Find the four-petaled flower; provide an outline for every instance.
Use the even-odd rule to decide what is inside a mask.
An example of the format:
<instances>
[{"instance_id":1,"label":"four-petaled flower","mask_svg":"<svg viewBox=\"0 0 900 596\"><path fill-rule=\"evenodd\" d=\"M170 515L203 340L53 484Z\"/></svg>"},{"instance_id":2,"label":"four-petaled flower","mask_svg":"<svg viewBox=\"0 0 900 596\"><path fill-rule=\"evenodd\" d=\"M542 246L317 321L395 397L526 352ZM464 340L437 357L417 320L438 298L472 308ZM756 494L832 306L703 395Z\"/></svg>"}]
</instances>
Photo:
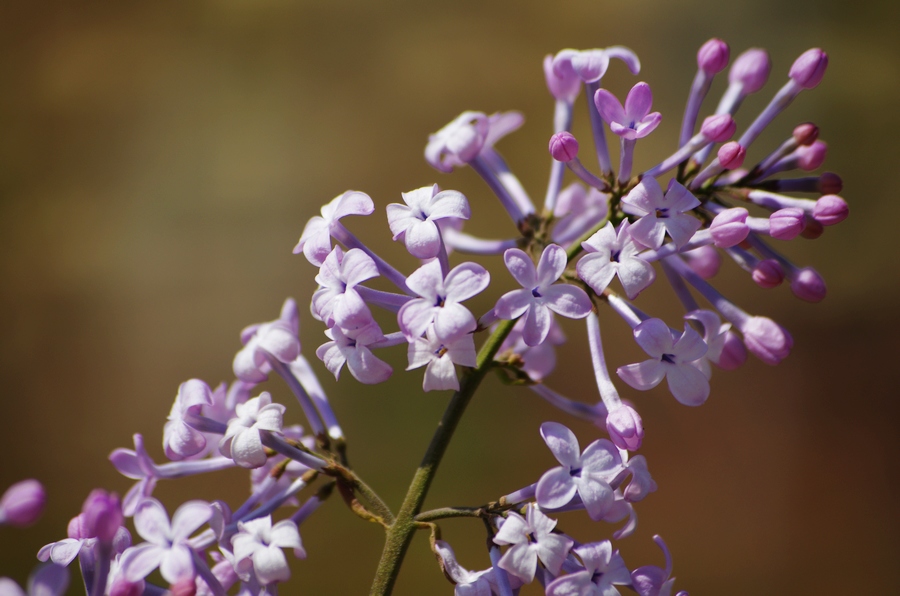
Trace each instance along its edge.
<instances>
[{"instance_id":1,"label":"four-petaled flower","mask_svg":"<svg viewBox=\"0 0 900 596\"><path fill-rule=\"evenodd\" d=\"M613 133L627 140L633 140L645 137L651 133L659 124L661 120L661 114L657 112L650 113L652 102L652 93L648 84L644 82L638 82L628 93L624 107L614 95L605 89L598 89L594 97L594 102L601 116L609 125Z\"/></svg>"},{"instance_id":2,"label":"four-petaled flower","mask_svg":"<svg viewBox=\"0 0 900 596\"><path fill-rule=\"evenodd\" d=\"M501 138L519 128L525 120L519 112L496 113L488 116L481 112L466 111L431 136L425 150L425 159L438 170L448 173L455 167L465 165L477 157L483 151L490 148Z\"/></svg>"},{"instance_id":3,"label":"four-petaled flower","mask_svg":"<svg viewBox=\"0 0 900 596\"><path fill-rule=\"evenodd\" d=\"M504 554L498 564L500 568L517 577L526 583L530 583L534 578L537 567L538 558L554 575L559 573L561 567L574 543L573 538L552 532L557 522L543 514L535 504L530 504L527 509L525 518L511 511L493 539L497 545L512 545Z\"/></svg>"},{"instance_id":4,"label":"four-petaled flower","mask_svg":"<svg viewBox=\"0 0 900 596\"><path fill-rule=\"evenodd\" d=\"M403 240L410 254L418 258L424 259L436 257L440 251L441 241L439 229L436 223L446 218L469 219L471 214L467 200L461 192L450 190L441 191L436 184L400 194L406 204L392 203L387 206L387 217L394 240Z\"/></svg>"},{"instance_id":5,"label":"four-petaled flower","mask_svg":"<svg viewBox=\"0 0 900 596\"><path fill-rule=\"evenodd\" d=\"M307 223L293 252L297 254L302 251L311 264L320 267L332 249L331 238L332 232L335 227L340 225L339 220L347 215L371 215L374 211L374 203L368 195L359 191L346 191L321 208L321 216L314 216Z\"/></svg>"},{"instance_id":6,"label":"four-petaled flower","mask_svg":"<svg viewBox=\"0 0 900 596\"><path fill-rule=\"evenodd\" d=\"M229 421L227 430L220 443L219 447L222 454L233 459L239 465L246 468L255 468L263 465L268 461L260 436L260 431L267 431L281 433L285 408L282 404L272 403L271 396L268 392L262 392L259 396L237 406L235 418Z\"/></svg>"},{"instance_id":7,"label":"four-petaled flower","mask_svg":"<svg viewBox=\"0 0 900 596\"><path fill-rule=\"evenodd\" d=\"M573 552L578 555L584 566L584 570L575 572L556 579L547 586L546 596L620 596L620 592L613 586L618 585L631 585L631 576L619 552L613 550L610 540L605 540L601 542L585 544L574 548Z\"/></svg>"},{"instance_id":8,"label":"four-petaled flower","mask_svg":"<svg viewBox=\"0 0 900 596\"><path fill-rule=\"evenodd\" d=\"M512 275L524 288L506 293L496 303L494 311L500 319L514 319L526 314L523 332L524 342L530 346L537 346L547 338L551 324L551 311L569 318L585 318L590 312L592 307L590 299L584 291L575 286L567 284L555 284L566 268L567 258L565 250L555 244L550 244L544 250L536 267L526 253L518 249L508 249L504 254L505 264Z\"/></svg>"},{"instance_id":9,"label":"four-petaled flower","mask_svg":"<svg viewBox=\"0 0 900 596\"><path fill-rule=\"evenodd\" d=\"M206 446L206 438L201 432L194 429L185 422L185 417L191 414L199 415L203 405L213 406L212 392L206 383L197 379L190 379L179 386L178 392L164 428L164 437L163 442L166 455L170 460L180 460L200 453Z\"/></svg>"},{"instance_id":10,"label":"four-petaled flower","mask_svg":"<svg viewBox=\"0 0 900 596\"><path fill-rule=\"evenodd\" d=\"M250 325L241 331L241 340L244 346L235 356L233 363L234 374L243 382L257 383L267 380L271 367L266 357L271 356L283 363L290 363L300 355L301 348L298 333L299 322L296 302L289 297L283 304L279 319L266 323Z\"/></svg>"},{"instance_id":11,"label":"four-petaled flower","mask_svg":"<svg viewBox=\"0 0 900 596\"><path fill-rule=\"evenodd\" d=\"M597 294L601 294L617 274L628 298L633 299L655 280L654 266L637 256L642 247L636 244L629 231L631 224L625 219L616 231L610 222L581 245L587 253L576 265L577 273Z\"/></svg>"},{"instance_id":12,"label":"four-petaled flower","mask_svg":"<svg viewBox=\"0 0 900 596\"><path fill-rule=\"evenodd\" d=\"M642 322L634 328L634 336L637 342L652 359L620 367L617 371L618 376L635 389L646 390L653 388L666 378L672 395L682 404L692 406L702 405L708 397L710 389L708 379L694 363L706 354L708 348L698 333L686 324L684 332L676 341L671 330L662 320L653 318Z\"/></svg>"},{"instance_id":13,"label":"four-petaled flower","mask_svg":"<svg viewBox=\"0 0 900 596\"><path fill-rule=\"evenodd\" d=\"M354 286L380 275L373 259L360 249L350 249L345 254L339 246L335 246L331 253L325 259L315 280L320 286L312 295L312 312L330 328L336 324L344 328L355 327L372 319L371 313Z\"/></svg>"},{"instance_id":14,"label":"four-petaled flower","mask_svg":"<svg viewBox=\"0 0 900 596\"><path fill-rule=\"evenodd\" d=\"M261 518L238 523L238 532L231 539L233 545L235 569L242 580L247 581L251 578L251 571L255 573L256 579L263 585L288 580L290 576L290 569L281 548L292 548L298 558L306 558L296 523L290 520L283 520L273 525L270 515Z\"/></svg>"},{"instance_id":15,"label":"four-petaled flower","mask_svg":"<svg viewBox=\"0 0 900 596\"><path fill-rule=\"evenodd\" d=\"M427 365L424 377L423 386L424 391L453 389L459 391L459 384L456 374L454 363L464 366L475 367L477 363L473 336L468 333L448 341L443 341L438 338L432 326L427 329L425 338L417 337L409 344L408 351L409 365L406 370L411 370Z\"/></svg>"},{"instance_id":16,"label":"four-petaled flower","mask_svg":"<svg viewBox=\"0 0 900 596\"><path fill-rule=\"evenodd\" d=\"M622 207L627 213L641 218L630 227L631 238L652 249L658 249L662 245L666 232L670 235L678 248L684 246L702 225L700 220L685 213L700 205L699 200L678 182L672 179L665 195L655 178L646 177L622 199Z\"/></svg>"},{"instance_id":17,"label":"four-petaled flower","mask_svg":"<svg viewBox=\"0 0 900 596\"><path fill-rule=\"evenodd\" d=\"M368 346L385 338L379 326L374 321L361 327L344 330L337 326L325 331L326 336L333 340L323 344L316 350L316 354L326 367L337 379L344 364L346 363L353 377L362 383L375 384L386 381L392 373L392 367L376 357Z\"/></svg>"}]
</instances>

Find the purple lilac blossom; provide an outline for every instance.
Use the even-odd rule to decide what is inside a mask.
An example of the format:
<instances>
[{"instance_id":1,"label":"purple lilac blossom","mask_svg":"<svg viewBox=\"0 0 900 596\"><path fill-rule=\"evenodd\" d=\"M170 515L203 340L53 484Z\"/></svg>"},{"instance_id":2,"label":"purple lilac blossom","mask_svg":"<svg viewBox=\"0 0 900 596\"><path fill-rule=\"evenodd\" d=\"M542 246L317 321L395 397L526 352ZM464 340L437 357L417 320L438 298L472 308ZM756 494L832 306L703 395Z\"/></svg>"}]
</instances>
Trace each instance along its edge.
<instances>
[{"instance_id":1,"label":"purple lilac blossom","mask_svg":"<svg viewBox=\"0 0 900 596\"><path fill-rule=\"evenodd\" d=\"M480 112L466 111L437 132L431 135L425 150L425 160L435 168L443 172L449 173L456 167L465 165L476 158L485 148L490 148L501 138L519 128L525 120L518 112L495 113L489 117Z\"/></svg>"},{"instance_id":2,"label":"purple lilac blossom","mask_svg":"<svg viewBox=\"0 0 900 596\"><path fill-rule=\"evenodd\" d=\"M385 338L379 326L373 320L370 324L352 329L344 330L336 326L324 332L332 340L321 345L316 352L317 357L322 360L328 370L338 379L341 369L346 363L353 377L363 384L377 384L385 381L392 375L392 368L386 363L376 357L368 346Z\"/></svg>"},{"instance_id":3,"label":"purple lilac blossom","mask_svg":"<svg viewBox=\"0 0 900 596\"><path fill-rule=\"evenodd\" d=\"M357 191L346 191L321 208L321 216L314 216L307 223L293 252L297 254L302 251L310 263L316 266L321 266L332 249L331 238L333 227L340 225L339 220L347 215L371 215L374 211L374 204L367 194Z\"/></svg>"},{"instance_id":4,"label":"purple lilac blossom","mask_svg":"<svg viewBox=\"0 0 900 596\"><path fill-rule=\"evenodd\" d=\"M236 417L228 422L228 428L220 443L219 448L223 455L232 458L240 467L251 468L260 467L266 463L267 457L260 436L260 431L268 431L281 433L283 424L282 419L286 408L282 404L272 403L271 396L268 392L262 392L259 396L237 406L236 411Z\"/></svg>"},{"instance_id":5,"label":"purple lilac blossom","mask_svg":"<svg viewBox=\"0 0 900 596\"><path fill-rule=\"evenodd\" d=\"M631 224L625 219L616 230L610 222L581 245L587 254L580 259L576 266L577 274L599 295L603 292L615 276L618 276L628 298L633 299L655 280L655 272L652 266L637 255L643 247L635 243L629 231Z\"/></svg>"},{"instance_id":6,"label":"purple lilac blossom","mask_svg":"<svg viewBox=\"0 0 900 596\"><path fill-rule=\"evenodd\" d=\"M454 364L471 367L477 366L476 355L473 335L468 333L448 341L438 339L432 325L426 331L426 337L417 337L408 345L408 363L407 371L426 366L422 389L426 392L434 390L459 390L459 385Z\"/></svg>"},{"instance_id":7,"label":"purple lilac blossom","mask_svg":"<svg viewBox=\"0 0 900 596\"><path fill-rule=\"evenodd\" d=\"M330 328L336 324L344 328L351 328L373 319L369 309L355 288L364 281L379 276L378 268L373 259L360 249L350 249L345 253L339 246L335 246L331 253L325 259L315 279L319 286L312 296L312 313Z\"/></svg>"},{"instance_id":8,"label":"purple lilac blossom","mask_svg":"<svg viewBox=\"0 0 900 596\"><path fill-rule=\"evenodd\" d=\"M686 213L700 205L700 201L682 185L673 179L665 195L655 178L645 178L622 199L623 209L628 213L641 218L632 226L630 232L634 239L652 249L657 249L662 245L666 232L679 248L688 242L693 235L702 225L701 221Z\"/></svg>"},{"instance_id":9,"label":"purple lilac blossom","mask_svg":"<svg viewBox=\"0 0 900 596\"><path fill-rule=\"evenodd\" d=\"M15 581L7 577L0 577L0 595L5 596L62 596L66 594L69 581L69 572L65 567L50 563L38 566L30 575L26 585L26 590L22 589Z\"/></svg>"},{"instance_id":10,"label":"purple lilac blossom","mask_svg":"<svg viewBox=\"0 0 900 596\"><path fill-rule=\"evenodd\" d=\"M242 381L256 383L266 380L272 366L267 362L266 353L270 354L279 361L288 364L298 357L301 349L298 337L298 317L297 306L293 299L289 298L284 301L279 319L270 322L248 326L241 333L241 340L244 346L235 356L233 363L234 374Z\"/></svg>"},{"instance_id":11,"label":"purple lilac blossom","mask_svg":"<svg viewBox=\"0 0 900 596\"><path fill-rule=\"evenodd\" d=\"M585 318L590 312L592 307L590 299L584 291L572 285L554 283L561 276L567 265L567 257L564 249L552 243L544 249L537 267L526 253L518 249L509 249L503 254L507 268L516 280L524 288L506 293L498 301L493 311L500 319L513 319L526 315L526 320L523 332L523 339L528 346L536 346L543 342L549 333L551 321L551 311L569 318Z\"/></svg>"},{"instance_id":12,"label":"purple lilac blossom","mask_svg":"<svg viewBox=\"0 0 900 596\"><path fill-rule=\"evenodd\" d=\"M647 83L639 82L628 93L624 107L614 95L605 89L599 89L594 96L594 103L601 116L609 125L613 133L627 140L634 140L645 137L655 130L661 120L661 114L657 112L650 113L652 102L652 93Z\"/></svg>"},{"instance_id":13,"label":"purple lilac blossom","mask_svg":"<svg viewBox=\"0 0 900 596\"><path fill-rule=\"evenodd\" d=\"M573 552L578 555L583 564L583 570L568 574L556 579L546 587L546 596L620 596L620 592L613 586L618 585L631 586L631 580L630 574L618 550L614 551L609 540L586 544L574 548Z\"/></svg>"},{"instance_id":14,"label":"purple lilac blossom","mask_svg":"<svg viewBox=\"0 0 900 596\"><path fill-rule=\"evenodd\" d=\"M212 393L208 385L199 379L190 379L179 386L178 392L165 425L163 435L163 444L166 455L170 460L179 460L196 455L205 449L207 441L203 433L194 429L185 421L185 417L192 415L200 415L203 405L212 406L213 402Z\"/></svg>"},{"instance_id":15,"label":"purple lilac blossom","mask_svg":"<svg viewBox=\"0 0 900 596\"><path fill-rule=\"evenodd\" d=\"M235 568L241 580L248 581L252 570L260 584L267 585L274 582L282 582L290 579L290 569L281 548L292 548L297 558L305 558L306 554L303 548L296 524L289 520L283 520L273 525L270 515L258 519L238 523L238 533L231 538L234 551Z\"/></svg>"},{"instance_id":16,"label":"purple lilac blossom","mask_svg":"<svg viewBox=\"0 0 900 596\"><path fill-rule=\"evenodd\" d=\"M499 567L526 583L533 581L539 559L553 574L557 574L574 542L570 537L552 532L557 522L543 514L535 504L530 504L527 509L525 518L511 511L493 539L497 545L511 545L499 561Z\"/></svg>"},{"instance_id":17,"label":"purple lilac blossom","mask_svg":"<svg viewBox=\"0 0 900 596\"><path fill-rule=\"evenodd\" d=\"M410 254L422 260L438 256L441 248L441 237L437 222L446 218L469 219L471 214L467 200L460 192L451 190L441 191L437 184L400 194L405 204L392 203L387 206L387 217L394 240L403 240Z\"/></svg>"}]
</instances>

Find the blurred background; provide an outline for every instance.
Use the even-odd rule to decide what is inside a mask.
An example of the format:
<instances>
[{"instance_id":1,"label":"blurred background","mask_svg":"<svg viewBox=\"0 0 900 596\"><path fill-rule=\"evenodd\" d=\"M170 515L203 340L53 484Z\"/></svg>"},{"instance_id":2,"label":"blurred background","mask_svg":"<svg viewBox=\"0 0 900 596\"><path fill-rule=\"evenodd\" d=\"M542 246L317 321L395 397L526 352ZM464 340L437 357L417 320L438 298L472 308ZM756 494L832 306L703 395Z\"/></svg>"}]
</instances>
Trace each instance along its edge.
<instances>
[{"instance_id":1,"label":"blurred background","mask_svg":"<svg viewBox=\"0 0 900 596\"><path fill-rule=\"evenodd\" d=\"M814 306L795 299L786 287L763 291L727 262L716 285L745 308L781 321L796 338L792 356L775 369L751 359L740 371L714 374L709 403L695 410L679 405L663 387L642 394L618 385L644 416L648 436L642 449L660 490L638 505L639 531L618 544L630 567L664 562L651 537L661 533L673 552L677 588L701 594L889 593L896 586L898 409L896 381L898 280L895 256L890 253L900 209L886 173L895 172L900 56L894 40L900 10L895 2L734 1L459 1L451 3L332 1L215 1L175 3L0 2L0 400L0 489L28 476L45 482L49 495L46 514L30 531L0 527L0 573L24 582L40 546L64 537L66 525L94 486L124 493L132 483L115 473L106 456L142 432L156 460L162 460L161 430L180 382L196 376L214 385L232 379L231 364L244 325L274 319L287 295L301 302L301 336L349 438L349 452L356 469L396 508L450 394L420 392L421 371L405 373L405 349L386 351L396 377L380 387L362 386L348 375L339 386L312 355L325 336L306 310L316 270L291 251L308 217L346 188L371 194L378 208L372 219L347 220L349 227L407 273L416 265L400 246L391 243L383 209L403 192L436 182L467 194L474 216L467 230L491 237L512 236L512 226L471 170L439 174L421 158L427 137L464 110L522 110L527 124L497 146L535 198L544 197L553 103L544 86L541 59L561 49L627 45L637 52L664 122L636 151L636 168L653 165L674 147L699 45L714 35L729 42L733 56L751 46L767 47L774 63L770 84L738 113L744 127L784 81L792 60L808 47L823 46L831 60L821 87L803 94L754 147L758 159L803 120L816 122L830 150L825 169L841 173L852 217L815 241L795 240L784 251L801 264L815 266L830 284L827 300ZM426 507L481 504L536 480L554 461L537 433L542 420L570 424L585 446L601 432L553 410L525 389L506 388L491 376L477 395L441 468ZM335 497L300 529L309 559L295 562L286 594L365 594L380 555L383 532L356 518ZM597 400L582 326L565 325L570 340L548 385L578 400ZM244 500L247 475L236 472L160 484L156 494L171 510L188 498ZM422 535L413 543L395 594L450 594ZM441 526L467 569L486 568L483 528L476 520L448 520ZM604 312L604 340L612 367L642 359L625 325ZM584 541L608 538L614 527L569 514L559 526ZM677 326L679 311L661 283L637 302ZM479 313L513 282L495 258L492 290L471 305ZM616 61L603 84L622 98L635 79ZM298 408L284 385L268 384L298 423ZM576 110L576 132L587 126L583 95ZM725 87L720 76L706 111Z\"/></svg>"}]
</instances>

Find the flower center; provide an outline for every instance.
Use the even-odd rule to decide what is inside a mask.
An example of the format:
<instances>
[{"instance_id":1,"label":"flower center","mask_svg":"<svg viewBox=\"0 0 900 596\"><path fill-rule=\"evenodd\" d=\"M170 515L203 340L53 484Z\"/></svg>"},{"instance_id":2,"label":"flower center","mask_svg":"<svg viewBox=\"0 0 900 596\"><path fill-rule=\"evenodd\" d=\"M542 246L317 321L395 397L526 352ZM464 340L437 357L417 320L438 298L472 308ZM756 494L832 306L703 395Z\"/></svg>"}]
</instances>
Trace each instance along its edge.
<instances>
[{"instance_id":1,"label":"flower center","mask_svg":"<svg viewBox=\"0 0 900 596\"><path fill-rule=\"evenodd\" d=\"M656 208L655 213L657 218L668 218L669 216L669 208Z\"/></svg>"},{"instance_id":2,"label":"flower center","mask_svg":"<svg viewBox=\"0 0 900 596\"><path fill-rule=\"evenodd\" d=\"M671 364L675 364L675 355L671 354L663 354L661 358L661 361Z\"/></svg>"},{"instance_id":3,"label":"flower center","mask_svg":"<svg viewBox=\"0 0 900 596\"><path fill-rule=\"evenodd\" d=\"M534 298L541 298L542 296L538 290L539 290L539 287L534 287L531 292Z\"/></svg>"}]
</instances>

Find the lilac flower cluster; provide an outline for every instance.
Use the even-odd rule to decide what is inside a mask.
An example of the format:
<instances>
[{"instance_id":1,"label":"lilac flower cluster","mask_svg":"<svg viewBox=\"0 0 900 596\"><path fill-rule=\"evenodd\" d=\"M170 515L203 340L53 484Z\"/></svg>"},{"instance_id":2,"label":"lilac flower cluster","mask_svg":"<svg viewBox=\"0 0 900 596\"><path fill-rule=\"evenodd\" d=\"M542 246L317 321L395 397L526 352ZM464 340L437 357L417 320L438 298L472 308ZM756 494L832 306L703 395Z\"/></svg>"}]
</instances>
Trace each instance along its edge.
<instances>
[{"instance_id":1,"label":"lilac flower cluster","mask_svg":"<svg viewBox=\"0 0 900 596\"><path fill-rule=\"evenodd\" d=\"M166 463L155 463L136 434L133 449L116 449L109 458L122 475L137 481L122 499L100 490L91 493L63 540L45 546L37 555L58 575L36 578L54 595L66 587L56 570L78 560L89 595L162 593L145 579L156 569L173 593L222 595L236 585L242 594L271 594L291 576L285 551L305 557L298 527L336 490L355 514L384 526L388 541L371 593L389 594L413 532L430 528L432 549L457 595L510 596L537 579L548 596L619 594L623 586L643 596L669 595L673 588L671 556L660 538L666 566L629 567L612 543L635 532L635 505L657 489L640 449L644 435L641 417L613 384L601 338L601 311L627 323L647 360L619 364L614 373L629 388L644 392L664 382L677 402L697 407L709 399L712 365L727 371L741 366L750 352L767 364L778 364L792 350L792 335L771 319L746 312L711 285L725 254L764 289L787 281L796 297L815 303L825 297L825 284L813 268L797 265L774 248L772 240L812 239L848 216L838 176L828 173L783 178L784 172L818 170L827 152L814 124L800 124L778 147L745 168L749 147L776 116L804 90L818 86L827 65L827 54L815 48L799 57L769 104L738 138L733 115L747 96L762 89L772 69L765 51L750 49L731 63L727 88L713 114L698 122L714 76L729 67L730 50L717 38L700 48L676 149L661 162L633 175L635 147L662 125L648 83L637 82L622 101L600 84L613 58L638 75L639 58L625 47L560 52L544 60L545 81L556 102L549 183L540 212L494 145L523 124L521 114L465 112L429 138L424 158L442 173L469 165L484 179L512 220L510 238L479 238L462 231L474 212L464 194L432 185L408 191L385 209L390 233L418 261L418 268L404 275L346 228L344 218L374 214L374 201L362 191L346 191L329 202L306 225L294 250L319 269L310 309L328 337L314 352L336 380L345 368L359 383L385 383L395 372L376 352L405 346L409 371L423 368L423 391L456 391L402 507L395 514L348 465L344 434L298 338L298 305L288 298L277 320L245 327L233 362L234 382L213 388L197 378L181 384L162 432ZM489 369L529 389L566 414L592 422L607 434L583 448L570 428L549 420L539 432L558 464L520 489L482 505L420 511L427 487L466 404ZM171 515L153 495L157 482L236 467L250 469L250 497L234 509L225 502L188 501ZM582 402L566 398L546 384L556 365L555 348L566 341L556 316L583 320L599 399ZM436 523L450 517L482 518L489 534L488 565L482 572L464 569ZM467 260L451 266L451 255L501 256L510 276L522 287L497 296L489 310L477 317L465 303L488 289L492 277L482 265ZM593 522L624 523L606 539L582 544L559 529L551 514L582 509ZM635 299L662 276L684 308L683 320L667 322L636 307ZM32 485L12 489L0 502L0 523L27 524L40 508L44 496ZM597 160L596 172L579 160L579 141L571 133L576 98L584 88ZM257 386L274 374L282 379L303 410L309 429L284 425L285 406ZM618 167L614 170L606 130L619 139ZM369 287L380 276L394 286L394 292ZM389 312L387 334L372 312ZM285 508L291 512L276 522L271 515ZM140 542L123 525L129 517ZM567 168L576 180L563 187ZM476 336L487 337L477 351Z\"/></svg>"}]
</instances>

